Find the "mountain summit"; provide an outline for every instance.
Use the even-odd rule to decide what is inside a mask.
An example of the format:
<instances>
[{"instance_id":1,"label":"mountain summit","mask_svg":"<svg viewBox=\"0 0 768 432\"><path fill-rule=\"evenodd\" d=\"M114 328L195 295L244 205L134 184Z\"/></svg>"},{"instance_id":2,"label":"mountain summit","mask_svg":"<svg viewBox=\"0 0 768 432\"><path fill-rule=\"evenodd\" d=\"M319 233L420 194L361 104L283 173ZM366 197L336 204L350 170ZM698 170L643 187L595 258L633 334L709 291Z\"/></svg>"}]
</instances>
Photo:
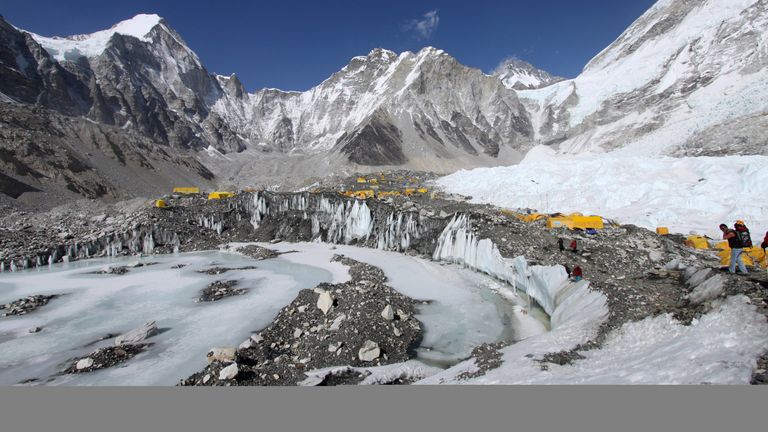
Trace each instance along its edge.
<instances>
[{"instance_id":1,"label":"mountain summit","mask_svg":"<svg viewBox=\"0 0 768 432\"><path fill-rule=\"evenodd\" d=\"M564 78L551 75L547 72L537 68L528 62L515 58L510 58L501 63L491 74L501 79L505 86L511 89L521 90L530 89L537 89L564 80Z\"/></svg>"}]
</instances>

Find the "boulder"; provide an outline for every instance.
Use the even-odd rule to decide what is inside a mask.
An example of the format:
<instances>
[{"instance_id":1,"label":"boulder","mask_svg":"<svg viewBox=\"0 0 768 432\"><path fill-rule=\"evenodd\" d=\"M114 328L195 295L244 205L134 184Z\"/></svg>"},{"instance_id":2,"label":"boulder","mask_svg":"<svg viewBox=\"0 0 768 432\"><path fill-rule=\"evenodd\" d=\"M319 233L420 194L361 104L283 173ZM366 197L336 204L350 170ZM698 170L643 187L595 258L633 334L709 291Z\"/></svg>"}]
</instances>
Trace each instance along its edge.
<instances>
[{"instance_id":1,"label":"boulder","mask_svg":"<svg viewBox=\"0 0 768 432\"><path fill-rule=\"evenodd\" d=\"M234 362L235 358L235 347L213 347L207 354L207 360L209 364L215 361L226 363Z\"/></svg>"},{"instance_id":2,"label":"boulder","mask_svg":"<svg viewBox=\"0 0 768 432\"><path fill-rule=\"evenodd\" d=\"M333 299L331 295L327 291L320 294L317 302L317 306L325 315L330 310L333 305Z\"/></svg>"},{"instance_id":3,"label":"boulder","mask_svg":"<svg viewBox=\"0 0 768 432\"><path fill-rule=\"evenodd\" d=\"M341 315L337 316L331 324L329 328L330 331L338 331L342 322L346 319L346 315L344 314L339 314Z\"/></svg>"},{"instance_id":4,"label":"boulder","mask_svg":"<svg viewBox=\"0 0 768 432\"><path fill-rule=\"evenodd\" d=\"M235 378L239 372L237 363L233 363L228 366L222 369L219 374L219 380L229 380Z\"/></svg>"},{"instance_id":5,"label":"boulder","mask_svg":"<svg viewBox=\"0 0 768 432\"><path fill-rule=\"evenodd\" d=\"M86 369L92 367L94 363L93 359L89 357L87 357L80 360L76 363L76 369L79 370Z\"/></svg>"},{"instance_id":6,"label":"boulder","mask_svg":"<svg viewBox=\"0 0 768 432\"><path fill-rule=\"evenodd\" d=\"M142 341L158 333L158 329L155 321L149 321L141 326L115 338L115 345L134 344Z\"/></svg>"},{"instance_id":7,"label":"boulder","mask_svg":"<svg viewBox=\"0 0 768 432\"><path fill-rule=\"evenodd\" d=\"M361 361L365 361L370 362L380 357L381 351L377 343L370 340L366 340L363 344L361 348L359 349L358 356Z\"/></svg>"},{"instance_id":8,"label":"boulder","mask_svg":"<svg viewBox=\"0 0 768 432\"><path fill-rule=\"evenodd\" d=\"M390 305L386 305L386 306L381 313L381 315L385 320L390 321L394 320L395 315L393 309Z\"/></svg>"}]
</instances>

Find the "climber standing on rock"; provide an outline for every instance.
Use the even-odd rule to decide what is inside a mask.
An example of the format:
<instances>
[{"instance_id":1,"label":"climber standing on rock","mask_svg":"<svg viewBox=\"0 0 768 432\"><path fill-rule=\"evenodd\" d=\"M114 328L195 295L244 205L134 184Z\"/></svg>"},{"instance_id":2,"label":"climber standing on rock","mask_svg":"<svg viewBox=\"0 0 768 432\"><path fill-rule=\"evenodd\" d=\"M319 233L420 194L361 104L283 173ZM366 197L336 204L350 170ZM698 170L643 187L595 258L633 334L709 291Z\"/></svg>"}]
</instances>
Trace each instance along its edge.
<instances>
[{"instance_id":1,"label":"climber standing on rock","mask_svg":"<svg viewBox=\"0 0 768 432\"><path fill-rule=\"evenodd\" d=\"M570 244L570 251L574 253L578 253L577 242L575 239L573 239Z\"/></svg>"},{"instance_id":2,"label":"climber standing on rock","mask_svg":"<svg viewBox=\"0 0 768 432\"><path fill-rule=\"evenodd\" d=\"M741 254L743 253L743 244L740 237L735 230L728 228L726 224L720 224L719 227L723 233L723 239L728 241L728 245L731 250L729 272L731 274L735 273L737 262L738 262L739 271L745 274L748 272L741 258Z\"/></svg>"}]
</instances>

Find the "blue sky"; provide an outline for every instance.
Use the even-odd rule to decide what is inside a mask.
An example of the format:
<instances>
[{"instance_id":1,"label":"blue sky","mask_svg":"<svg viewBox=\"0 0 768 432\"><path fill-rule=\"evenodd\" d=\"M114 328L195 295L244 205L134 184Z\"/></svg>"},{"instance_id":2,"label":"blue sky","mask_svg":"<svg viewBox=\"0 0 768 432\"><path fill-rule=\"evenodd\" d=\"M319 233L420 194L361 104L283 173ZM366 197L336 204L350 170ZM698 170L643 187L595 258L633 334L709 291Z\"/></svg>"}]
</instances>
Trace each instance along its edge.
<instances>
[{"instance_id":1,"label":"blue sky","mask_svg":"<svg viewBox=\"0 0 768 432\"><path fill-rule=\"evenodd\" d=\"M445 50L464 64L489 72L505 58L516 56L556 75L574 78L592 57L609 44L633 21L653 4L655 0L421 1L392 0L379 2L353 1L243 1L233 2L173 1L33 0L4 1L0 13L15 26L47 36L87 33L108 28L117 22L141 13L156 13L164 17L182 36L211 72L223 74L237 73L249 91L269 87L291 90L306 90L317 84L342 67L354 56L367 54L374 47L383 47L397 52L418 50L431 45Z\"/></svg>"}]
</instances>

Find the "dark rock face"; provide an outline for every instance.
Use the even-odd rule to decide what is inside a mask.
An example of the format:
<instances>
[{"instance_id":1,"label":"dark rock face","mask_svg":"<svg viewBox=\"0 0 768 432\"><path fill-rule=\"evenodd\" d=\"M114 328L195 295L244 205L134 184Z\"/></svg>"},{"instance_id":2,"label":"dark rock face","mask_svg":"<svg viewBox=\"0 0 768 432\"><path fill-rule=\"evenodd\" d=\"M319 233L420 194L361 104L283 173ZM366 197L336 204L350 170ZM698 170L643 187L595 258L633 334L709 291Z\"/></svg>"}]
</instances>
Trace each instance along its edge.
<instances>
[{"instance_id":1,"label":"dark rock face","mask_svg":"<svg viewBox=\"0 0 768 432\"><path fill-rule=\"evenodd\" d=\"M49 205L55 205L72 198L126 198L137 195L153 195L172 186L182 178L193 184L205 185L213 178L213 174L197 160L170 148L159 148L147 138L113 127L96 124L81 118L66 117L50 110L0 102L0 192L14 199L30 197L29 202L45 202ZM30 192L42 192L38 198Z\"/></svg>"},{"instance_id":2,"label":"dark rock face","mask_svg":"<svg viewBox=\"0 0 768 432\"><path fill-rule=\"evenodd\" d=\"M84 115L91 103L87 86L74 74L64 68L57 62L29 35L18 31L0 16L0 92L17 101L56 109L63 113L71 115Z\"/></svg>"},{"instance_id":3,"label":"dark rock face","mask_svg":"<svg viewBox=\"0 0 768 432\"><path fill-rule=\"evenodd\" d=\"M29 185L21 182L0 172L0 193L4 194L10 197L15 199L17 198L26 192L40 192L40 190Z\"/></svg>"},{"instance_id":4,"label":"dark rock face","mask_svg":"<svg viewBox=\"0 0 768 432\"><path fill-rule=\"evenodd\" d=\"M347 155L349 161L360 165L378 166L383 165L399 165L405 163L407 159L402 150L402 133L397 127L383 119L375 118L360 129L340 139L341 151Z\"/></svg>"}]
</instances>

